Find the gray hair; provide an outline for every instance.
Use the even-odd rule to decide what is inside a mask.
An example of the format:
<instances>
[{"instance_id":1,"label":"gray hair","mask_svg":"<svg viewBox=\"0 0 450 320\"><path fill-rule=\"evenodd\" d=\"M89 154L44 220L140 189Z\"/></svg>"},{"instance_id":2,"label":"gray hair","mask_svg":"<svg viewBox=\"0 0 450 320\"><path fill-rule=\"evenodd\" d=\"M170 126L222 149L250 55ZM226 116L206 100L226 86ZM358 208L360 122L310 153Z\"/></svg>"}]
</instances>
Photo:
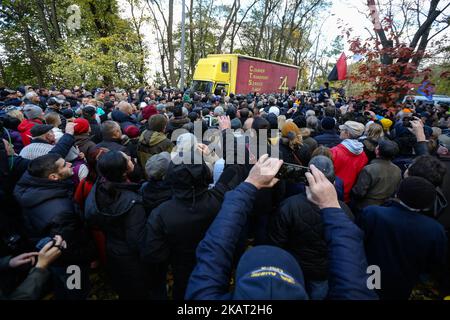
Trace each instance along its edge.
<instances>
[{"instance_id":1,"label":"gray hair","mask_svg":"<svg viewBox=\"0 0 450 320\"><path fill-rule=\"evenodd\" d=\"M318 118L315 116L309 116L306 120L307 127L312 129L317 130L319 125Z\"/></svg>"},{"instance_id":2,"label":"gray hair","mask_svg":"<svg viewBox=\"0 0 450 320\"><path fill-rule=\"evenodd\" d=\"M335 176L334 166L332 160L327 157L322 155L319 155L314 157L310 160L309 165L313 164L313 165L323 173L331 183L334 183L336 177Z\"/></svg>"}]
</instances>

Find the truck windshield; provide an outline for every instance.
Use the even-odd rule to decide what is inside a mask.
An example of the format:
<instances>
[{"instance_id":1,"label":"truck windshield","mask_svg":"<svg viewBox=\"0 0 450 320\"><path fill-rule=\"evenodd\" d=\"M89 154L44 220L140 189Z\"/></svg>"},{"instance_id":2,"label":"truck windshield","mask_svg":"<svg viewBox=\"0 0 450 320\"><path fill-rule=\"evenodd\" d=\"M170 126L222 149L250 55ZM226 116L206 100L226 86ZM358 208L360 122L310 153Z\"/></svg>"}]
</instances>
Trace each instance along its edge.
<instances>
[{"instance_id":1,"label":"truck windshield","mask_svg":"<svg viewBox=\"0 0 450 320\"><path fill-rule=\"evenodd\" d=\"M201 92L210 93L212 89L213 83L209 81L202 81L194 80L191 87L191 90L195 92Z\"/></svg>"}]
</instances>

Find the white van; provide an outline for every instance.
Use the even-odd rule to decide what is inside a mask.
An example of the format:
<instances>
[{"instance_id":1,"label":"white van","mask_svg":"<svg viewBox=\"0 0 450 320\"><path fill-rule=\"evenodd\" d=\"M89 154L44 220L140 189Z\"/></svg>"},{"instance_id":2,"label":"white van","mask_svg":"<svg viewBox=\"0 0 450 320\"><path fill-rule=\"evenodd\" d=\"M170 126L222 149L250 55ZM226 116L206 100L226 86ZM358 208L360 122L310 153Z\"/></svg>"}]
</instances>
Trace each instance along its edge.
<instances>
[{"instance_id":1,"label":"white van","mask_svg":"<svg viewBox=\"0 0 450 320\"><path fill-rule=\"evenodd\" d=\"M409 95L404 97L403 104L407 101L420 102L425 102L429 104L435 104L433 105L440 104L449 104L450 106L450 98L449 96L439 95L433 95L432 100L430 100L424 96L413 96Z\"/></svg>"}]
</instances>

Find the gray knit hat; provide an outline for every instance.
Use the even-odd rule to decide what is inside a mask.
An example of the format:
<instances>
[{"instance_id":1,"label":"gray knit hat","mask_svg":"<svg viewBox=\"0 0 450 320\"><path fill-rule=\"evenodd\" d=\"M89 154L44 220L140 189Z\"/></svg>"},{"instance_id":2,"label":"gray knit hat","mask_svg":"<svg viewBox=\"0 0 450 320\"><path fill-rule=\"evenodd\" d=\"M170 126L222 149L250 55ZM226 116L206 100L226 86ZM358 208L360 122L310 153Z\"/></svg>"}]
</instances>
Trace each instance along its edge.
<instances>
[{"instance_id":1,"label":"gray knit hat","mask_svg":"<svg viewBox=\"0 0 450 320\"><path fill-rule=\"evenodd\" d=\"M148 178L151 178L157 180L162 180L165 176L171 160L170 155L168 152L161 152L161 153L154 155L148 159L145 166L145 170Z\"/></svg>"},{"instance_id":2,"label":"gray knit hat","mask_svg":"<svg viewBox=\"0 0 450 320\"><path fill-rule=\"evenodd\" d=\"M24 106L23 112L26 118L30 120L38 118L42 115L43 111L39 106L29 104Z\"/></svg>"}]
</instances>

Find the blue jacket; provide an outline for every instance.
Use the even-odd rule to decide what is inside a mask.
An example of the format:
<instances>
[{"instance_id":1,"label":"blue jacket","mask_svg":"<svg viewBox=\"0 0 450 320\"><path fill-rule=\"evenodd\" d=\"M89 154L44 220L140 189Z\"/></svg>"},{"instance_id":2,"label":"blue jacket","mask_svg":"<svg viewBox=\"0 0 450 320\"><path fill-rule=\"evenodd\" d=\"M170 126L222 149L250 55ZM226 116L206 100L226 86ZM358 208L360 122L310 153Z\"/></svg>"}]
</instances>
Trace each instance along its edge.
<instances>
[{"instance_id":1,"label":"blue jacket","mask_svg":"<svg viewBox=\"0 0 450 320\"><path fill-rule=\"evenodd\" d=\"M379 266L381 271L381 289L378 293L382 299L408 299L413 288L419 279L419 274L430 272L433 268L441 266L445 263L447 240L444 228L439 222L418 212L411 211L395 201L390 207L369 206L364 209L359 217L359 224L365 233L365 243L368 262Z\"/></svg>"},{"instance_id":2,"label":"blue jacket","mask_svg":"<svg viewBox=\"0 0 450 320\"><path fill-rule=\"evenodd\" d=\"M327 147L331 148L340 144L342 140L341 140L339 135L333 130L326 130L321 134L319 135L314 137L314 138L317 142L319 145L323 145Z\"/></svg>"},{"instance_id":3,"label":"blue jacket","mask_svg":"<svg viewBox=\"0 0 450 320\"><path fill-rule=\"evenodd\" d=\"M257 189L251 184L243 182L236 189L227 193L221 209L204 238L197 247L197 264L191 275L185 297L186 299L209 300L232 299L233 294L229 292L229 278L231 274L234 251L242 229L246 222L248 214L252 211L254 201L256 197ZM328 244L330 269L330 282L329 299L376 299L376 294L368 289L366 284L367 278L366 270L367 266L363 245L363 233L346 215L341 209L330 208L321 210L325 231L325 238Z\"/></svg>"}]
</instances>

